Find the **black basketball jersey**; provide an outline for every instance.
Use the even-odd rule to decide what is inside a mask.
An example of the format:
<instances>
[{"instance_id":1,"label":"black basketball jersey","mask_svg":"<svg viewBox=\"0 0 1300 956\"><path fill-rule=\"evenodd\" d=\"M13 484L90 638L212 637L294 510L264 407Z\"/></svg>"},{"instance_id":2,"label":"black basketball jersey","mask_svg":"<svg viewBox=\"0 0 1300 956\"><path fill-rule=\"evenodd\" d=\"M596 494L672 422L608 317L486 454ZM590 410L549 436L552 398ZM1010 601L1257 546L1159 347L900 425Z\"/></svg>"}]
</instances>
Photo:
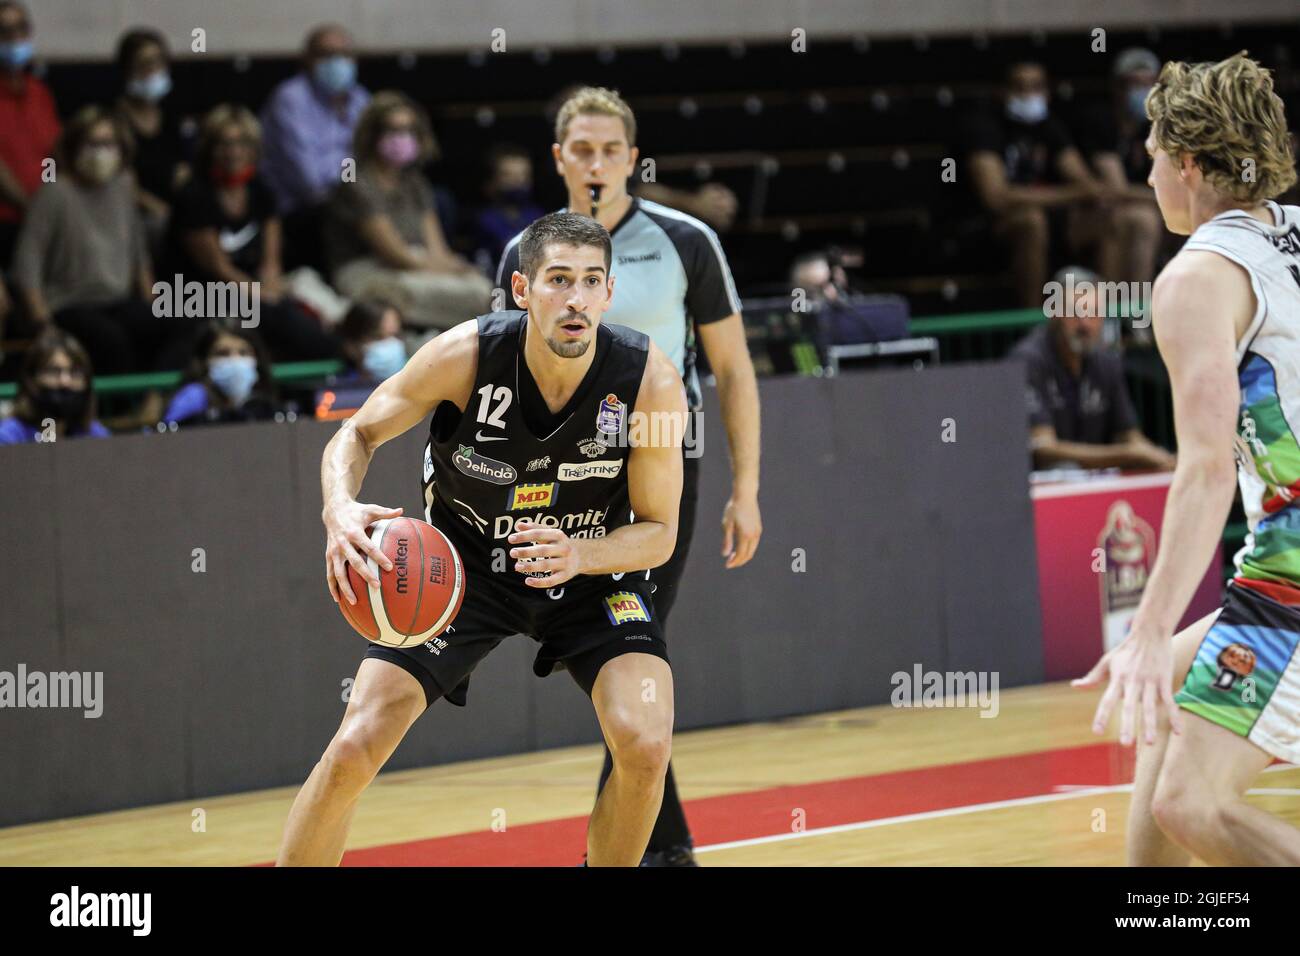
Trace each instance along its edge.
<instances>
[{"instance_id":1,"label":"black basketball jersey","mask_svg":"<svg viewBox=\"0 0 1300 956\"><path fill-rule=\"evenodd\" d=\"M473 389L464 413L451 402L442 402L431 418L423 469L425 517L451 537L467 562L490 562L496 549L510 550L509 537L521 517L562 530L570 537L601 537L631 521L627 479L627 419L635 404L648 355L649 337L624 326L600 324L596 332L593 362L568 404L555 415L545 405L522 356L528 313L514 310L478 316L478 365Z\"/></svg>"}]
</instances>

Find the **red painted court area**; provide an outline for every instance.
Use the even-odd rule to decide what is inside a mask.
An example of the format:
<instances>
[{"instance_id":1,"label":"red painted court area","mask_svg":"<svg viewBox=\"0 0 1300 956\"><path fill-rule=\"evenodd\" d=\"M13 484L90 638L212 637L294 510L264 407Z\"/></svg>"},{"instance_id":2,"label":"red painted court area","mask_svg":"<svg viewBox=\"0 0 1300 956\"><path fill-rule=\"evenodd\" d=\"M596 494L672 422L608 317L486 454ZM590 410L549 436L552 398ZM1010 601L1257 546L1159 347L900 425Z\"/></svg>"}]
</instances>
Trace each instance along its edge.
<instances>
[{"instance_id":1,"label":"red painted court area","mask_svg":"<svg viewBox=\"0 0 1300 956\"><path fill-rule=\"evenodd\" d=\"M1059 786L1108 786L1132 782L1134 753L1113 743L1098 744L806 784L770 788L687 801L685 805L697 847L791 833L795 810L802 810L804 829L808 830L1050 794ZM558 866L579 864L584 854L587 819L585 815L511 827L501 832L485 830L354 850L344 855L344 866Z\"/></svg>"}]
</instances>

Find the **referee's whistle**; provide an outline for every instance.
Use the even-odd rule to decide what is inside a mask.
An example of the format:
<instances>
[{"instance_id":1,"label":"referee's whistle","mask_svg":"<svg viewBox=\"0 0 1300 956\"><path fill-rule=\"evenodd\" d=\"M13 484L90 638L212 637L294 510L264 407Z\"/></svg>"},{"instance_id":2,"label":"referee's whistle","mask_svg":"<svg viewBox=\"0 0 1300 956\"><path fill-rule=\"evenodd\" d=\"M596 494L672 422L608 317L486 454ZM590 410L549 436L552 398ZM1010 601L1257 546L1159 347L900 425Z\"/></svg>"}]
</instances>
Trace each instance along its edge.
<instances>
[{"instance_id":1,"label":"referee's whistle","mask_svg":"<svg viewBox=\"0 0 1300 956\"><path fill-rule=\"evenodd\" d=\"M600 201L603 186L599 184L588 187L591 201L591 217L595 218L597 214L597 208Z\"/></svg>"}]
</instances>

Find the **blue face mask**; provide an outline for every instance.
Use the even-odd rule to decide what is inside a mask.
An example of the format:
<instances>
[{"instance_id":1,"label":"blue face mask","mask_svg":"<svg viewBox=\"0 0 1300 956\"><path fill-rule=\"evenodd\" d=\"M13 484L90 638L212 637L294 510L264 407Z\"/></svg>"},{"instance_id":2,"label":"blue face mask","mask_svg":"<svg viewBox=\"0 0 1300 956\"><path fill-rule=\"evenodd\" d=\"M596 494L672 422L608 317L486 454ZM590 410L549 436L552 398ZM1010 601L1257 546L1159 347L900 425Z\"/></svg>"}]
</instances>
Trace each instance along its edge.
<instances>
[{"instance_id":1,"label":"blue face mask","mask_svg":"<svg viewBox=\"0 0 1300 956\"><path fill-rule=\"evenodd\" d=\"M385 380L400 371L404 366L407 360L405 345L401 339L395 336L367 343L364 348L362 367L375 380Z\"/></svg>"},{"instance_id":2,"label":"blue face mask","mask_svg":"<svg viewBox=\"0 0 1300 956\"><path fill-rule=\"evenodd\" d=\"M1039 94L1030 94L1021 96L1011 96L1006 103L1006 111L1010 117L1020 122L1028 124L1037 124L1046 118L1048 110L1046 96Z\"/></svg>"},{"instance_id":3,"label":"blue face mask","mask_svg":"<svg viewBox=\"0 0 1300 956\"><path fill-rule=\"evenodd\" d=\"M250 356L223 356L209 360L208 375L214 386L220 390L233 405L240 406L245 402L259 377L255 359Z\"/></svg>"},{"instance_id":4,"label":"blue face mask","mask_svg":"<svg viewBox=\"0 0 1300 956\"><path fill-rule=\"evenodd\" d=\"M157 102L169 94L172 88L171 78L167 71L159 71L140 79L131 80L126 87L127 94L136 99L151 103Z\"/></svg>"},{"instance_id":5,"label":"blue face mask","mask_svg":"<svg viewBox=\"0 0 1300 956\"><path fill-rule=\"evenodd\" d=\"M34 44L29 40L0 43L0 63L12 70L20 69L30 63L34 54Z\"/></svg>"},{"instance_id":6,"label":"blue face mask","mask_svg":"<svg viewBox=\"0 0 1300 956\"><path fill-rule=\"evenodd\" d=\"M355 60L345 56L333 56L317 62L313 69L313 79L326 91L336 94L346 92L352 88L356 81L357 69Z\"/></svg>"},{"instance_id":7,"label":"blue face mask","mask_svg":"<svg viewBox=\"0 0 1300 956\"><path fill-rule=\"evenodd\" d=\"M1145 102L1152 87L1129 88L1127 95L1127 103L1129 111L1136 120L1143 121L1147 120Z\"/></svg>"}]
</instances>

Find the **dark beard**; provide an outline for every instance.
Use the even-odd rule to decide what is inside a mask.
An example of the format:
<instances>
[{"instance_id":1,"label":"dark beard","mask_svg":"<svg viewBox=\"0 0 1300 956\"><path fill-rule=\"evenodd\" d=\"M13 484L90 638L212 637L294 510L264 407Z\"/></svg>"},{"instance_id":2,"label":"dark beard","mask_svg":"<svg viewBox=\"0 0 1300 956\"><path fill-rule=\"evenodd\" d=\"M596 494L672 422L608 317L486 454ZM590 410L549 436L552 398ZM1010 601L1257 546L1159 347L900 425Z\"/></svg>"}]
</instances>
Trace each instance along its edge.
<instances>
[{"instance_id":1,"label":"dark beard","mask_svg":"<svg viewBox=\"0 0 1300 956\"><path fill-rule=\"evenodd\" d=\"M562 342L547 336L546 342L554 354L564 358L575 358L583 356L591 344L591 340L581 340L566 342Z\"/></svg>"}]
</instances>

